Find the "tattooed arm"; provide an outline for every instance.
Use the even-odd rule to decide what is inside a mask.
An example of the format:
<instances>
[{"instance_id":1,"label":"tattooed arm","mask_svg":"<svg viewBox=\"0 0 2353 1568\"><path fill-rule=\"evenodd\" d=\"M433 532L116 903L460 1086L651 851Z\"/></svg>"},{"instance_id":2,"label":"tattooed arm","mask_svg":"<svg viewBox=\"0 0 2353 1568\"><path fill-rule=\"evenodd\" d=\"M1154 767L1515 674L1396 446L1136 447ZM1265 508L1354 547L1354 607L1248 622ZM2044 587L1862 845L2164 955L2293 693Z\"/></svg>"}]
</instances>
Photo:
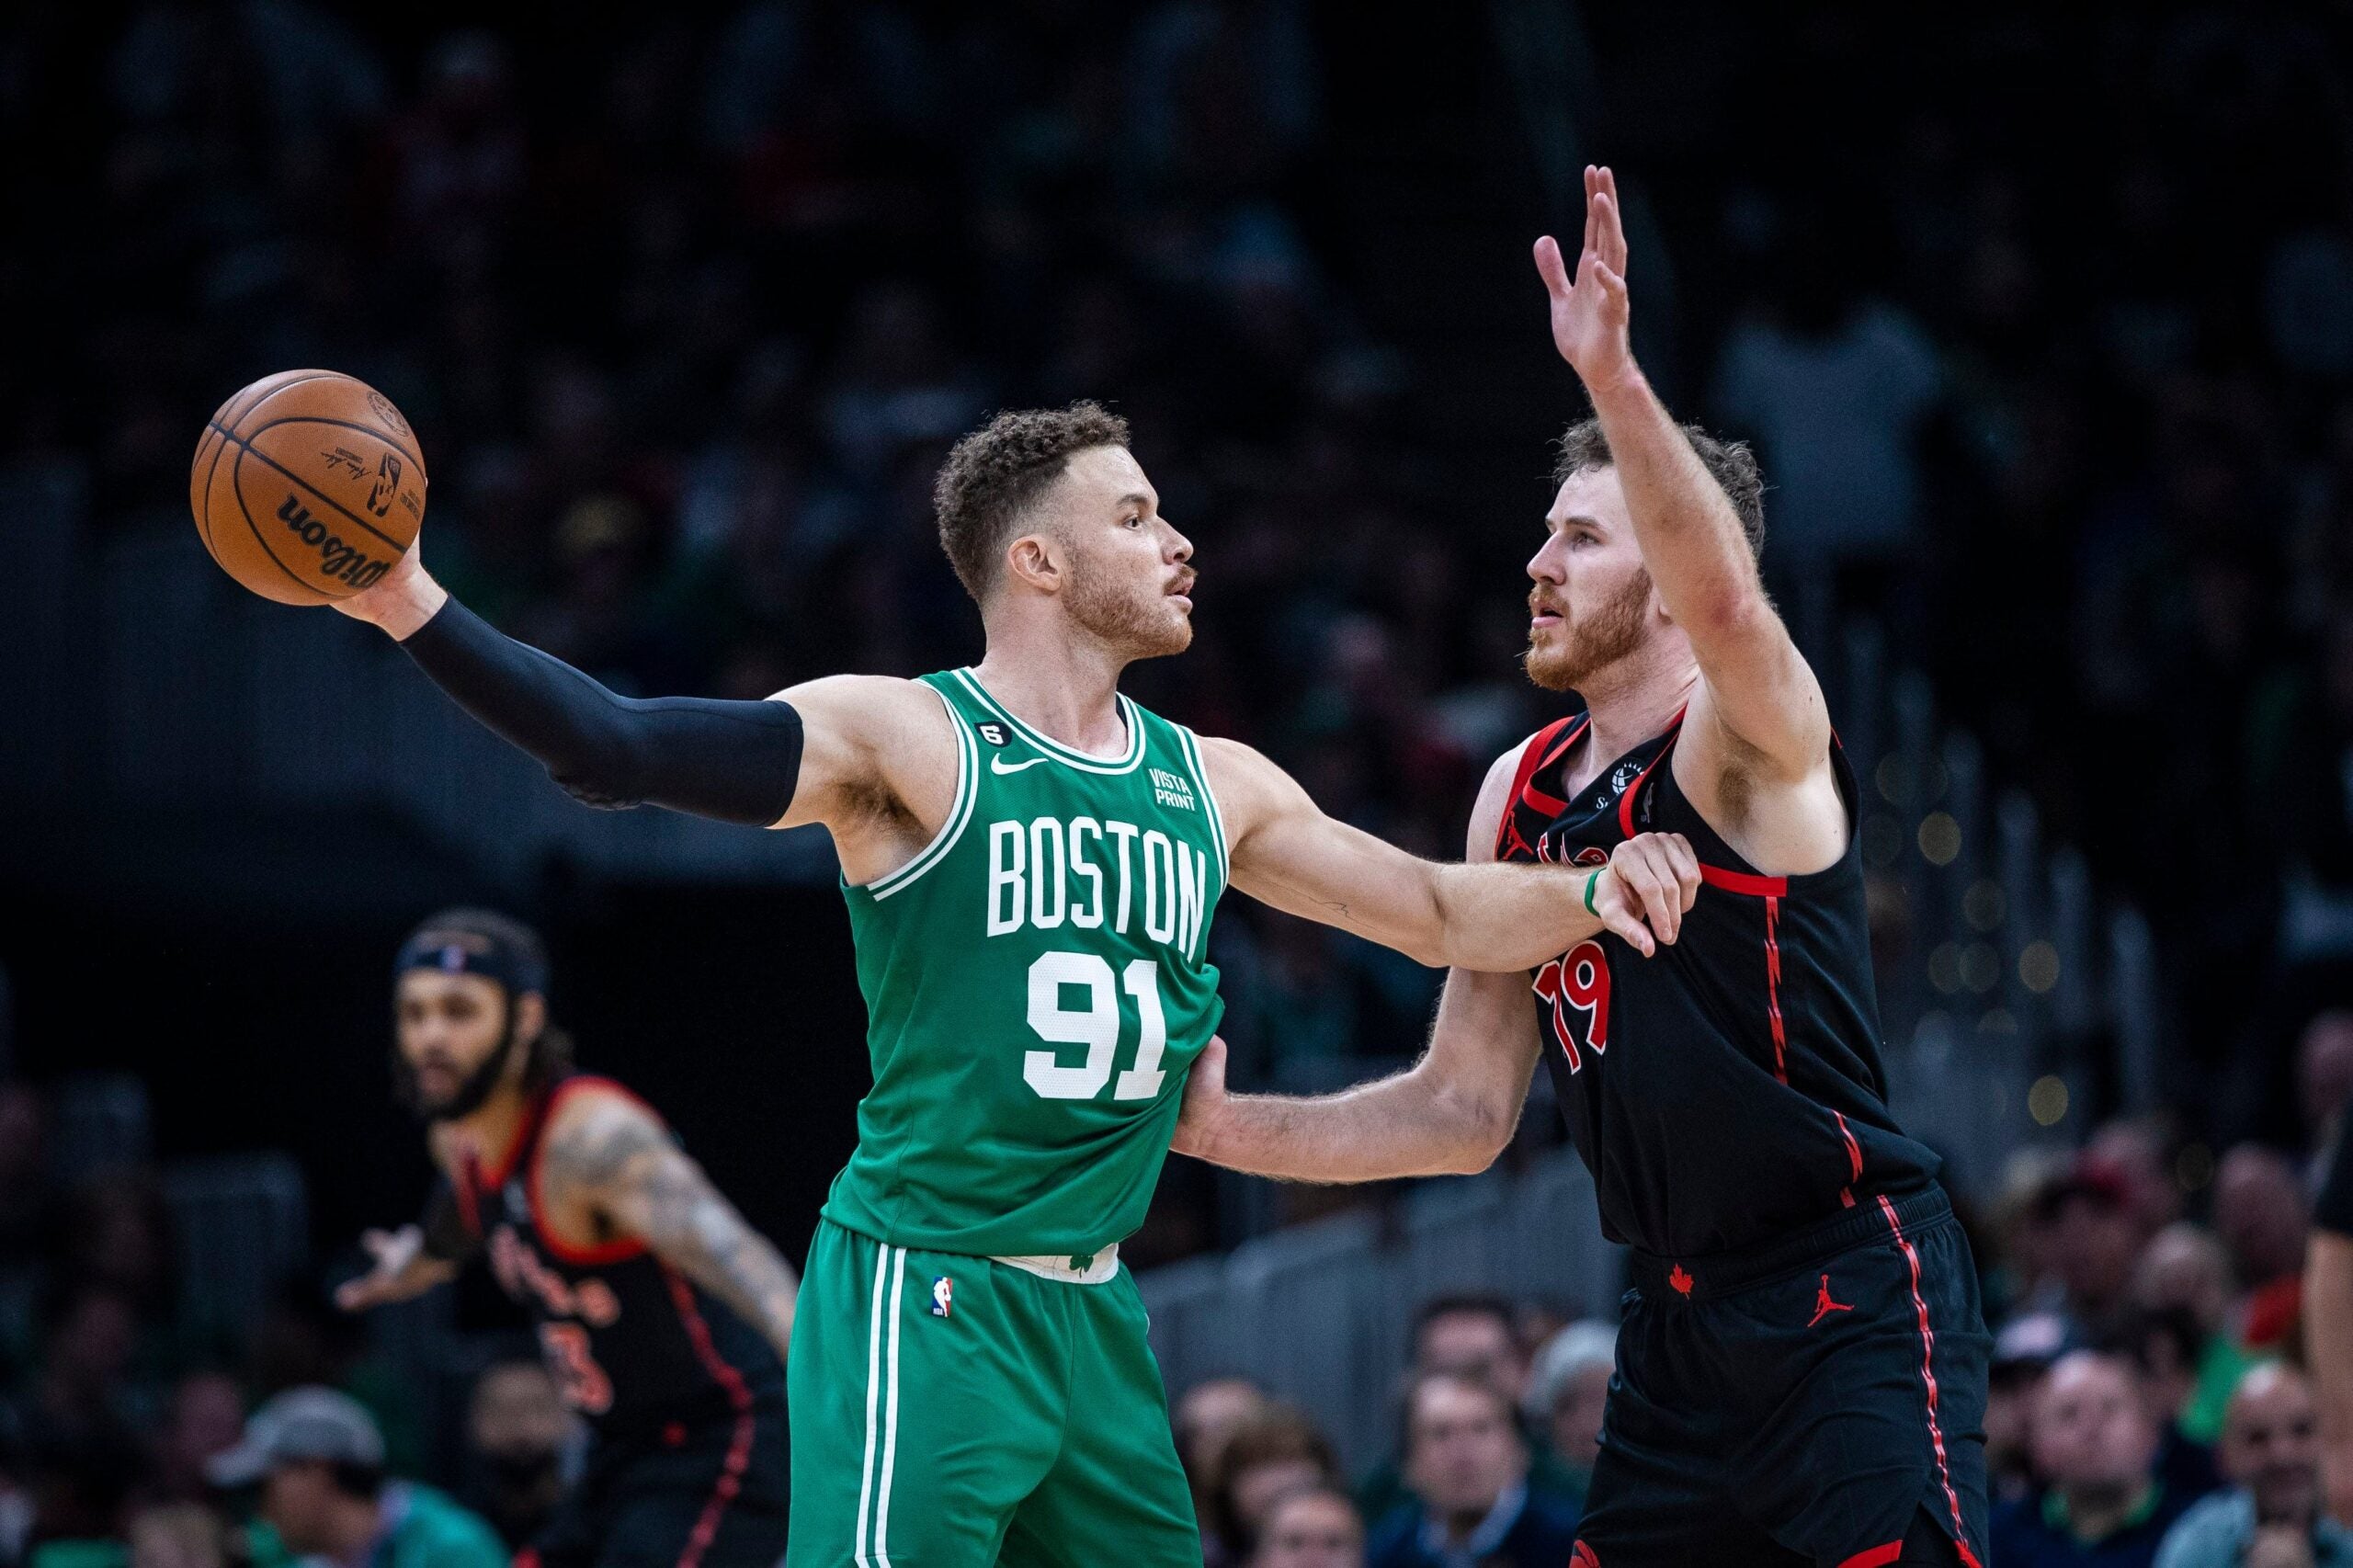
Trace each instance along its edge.
<instances>
[{"instance_id":1,"label":"tattooed arm","mask_svg":"<svg viewBox=\"0 0 2353 1568\"><path fill-rule=\"evenodd\" d=\"M770 1244L746 1223L648 1108L623 1093L587 1087L567 1095L549 1130L540 1155L540 1183L549 1223L571 1233L561 1238L591 1245L630 1237L641 1240L656 1256L724 1302L769 1339L781 1358L788 1353L798 1278Z\"/></svg>"}]
</instances>

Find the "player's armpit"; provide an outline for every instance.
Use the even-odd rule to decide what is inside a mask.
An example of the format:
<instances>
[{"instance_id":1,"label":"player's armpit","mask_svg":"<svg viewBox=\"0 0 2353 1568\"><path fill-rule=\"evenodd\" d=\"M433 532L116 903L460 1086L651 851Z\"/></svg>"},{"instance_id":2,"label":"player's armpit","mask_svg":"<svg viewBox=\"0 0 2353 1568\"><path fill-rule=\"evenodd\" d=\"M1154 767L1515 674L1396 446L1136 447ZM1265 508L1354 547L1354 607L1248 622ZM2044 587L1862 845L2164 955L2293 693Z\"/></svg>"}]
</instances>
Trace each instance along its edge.
<instances>
[{"instance_id":1,"label":"player's armpit","mask_svg":"<svg viewBox=\"0 0 2353 1568\"><path fill-rule=\"evenodd\" d=\"M787 811L772 824L779 828L822 823L839 839L871 818L903 810L918 825L946 814L956 790L956 742L946 709L937 692L920 682L892 676L841 675L813 679L777 693L768 700L789 706L800 715L803 737L798 789Z\"/></svg>"},{"instance_id":2,"label":"player's armpit","mask_svg":"<svg viewBox=\"0 0 2353 1568\"><path fill-rule=\"evenodd\" d=\"M789 1349L797 1288L795 1274L766 1239L750 1228L650 1109L627 1096L592 1090L571 1095L548 1131L540 1157L540 1178L552 1219L586 1216L601 1220L607 1233L591 1240L631 1238L728 1305L770 1340L781 1358Z\"/></svg>"}]
</instances>

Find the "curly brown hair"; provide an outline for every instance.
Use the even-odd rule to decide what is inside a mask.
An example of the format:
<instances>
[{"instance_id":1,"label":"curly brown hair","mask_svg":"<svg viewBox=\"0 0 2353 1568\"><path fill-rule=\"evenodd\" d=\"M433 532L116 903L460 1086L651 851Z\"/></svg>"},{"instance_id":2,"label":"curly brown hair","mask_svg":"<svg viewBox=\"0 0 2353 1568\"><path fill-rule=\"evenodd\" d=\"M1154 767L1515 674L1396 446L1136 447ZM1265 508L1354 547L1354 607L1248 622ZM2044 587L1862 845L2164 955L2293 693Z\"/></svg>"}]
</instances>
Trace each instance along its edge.
<instances>
[{"instance_id":1,"label":"curly brown hair","mask_svg":"<svg viewBox=\"0 0 2353 1568\"><path fill-rule=\"evenodd\" d=\"M1757 460L1746 441L1722 441L1694 423L1679 426L1704 465L1733 503L1753 556L1761 559L1765 532L1763 507L1764 479ZM1552 479L1555 491L1576 472L1610 466L1615 462L1597 419L1589 418L1569 426L1558 444Z\"/></svg>"},{"instance_id":2,"label":"curly brown hair","mask_svg":"<svg viewBox=\"0 0 2353 1568\"><path fill-rule=\"evenodd\" d=\"M1081 400L1060 409L1006 411L956 442L934 483L933 497L942 546L964 587L978 602L995 580L1000 554L1014 525L1063 472L1071 453L1095 447L1129 445L1128 423L1093 401Z\"/></svg>"}]
</instances>

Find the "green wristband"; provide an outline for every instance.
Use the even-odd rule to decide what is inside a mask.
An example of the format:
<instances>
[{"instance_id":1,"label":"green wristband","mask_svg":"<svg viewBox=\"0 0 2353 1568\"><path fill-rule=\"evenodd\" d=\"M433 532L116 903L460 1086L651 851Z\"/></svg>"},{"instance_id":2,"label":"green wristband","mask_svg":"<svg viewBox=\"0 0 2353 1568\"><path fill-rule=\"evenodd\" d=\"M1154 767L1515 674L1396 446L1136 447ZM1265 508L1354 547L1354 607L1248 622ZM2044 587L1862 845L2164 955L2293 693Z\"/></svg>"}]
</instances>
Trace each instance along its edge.
<instances>
[{"instance_id":1,"label":"green wristband","mask_svg":"<svg viewBox=\"0 0 2353 1568\"><path fill-rule=\"evenodd\" d=\"M1595 891L1601 870L1597 869L1589 876L1584 897L1585 906L1587 913L1597 916L1598 913L1595 899Z\"/></svg>"}]
</instances>

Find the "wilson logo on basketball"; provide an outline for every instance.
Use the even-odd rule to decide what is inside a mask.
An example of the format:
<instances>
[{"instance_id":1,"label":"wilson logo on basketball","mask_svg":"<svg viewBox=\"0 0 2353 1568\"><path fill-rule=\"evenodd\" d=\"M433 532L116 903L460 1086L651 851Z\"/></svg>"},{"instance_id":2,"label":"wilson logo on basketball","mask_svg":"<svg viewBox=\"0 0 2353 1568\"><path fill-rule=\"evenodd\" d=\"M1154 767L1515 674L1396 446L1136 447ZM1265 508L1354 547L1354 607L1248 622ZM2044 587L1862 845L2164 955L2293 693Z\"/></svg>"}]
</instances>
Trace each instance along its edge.
<instances>
[{"instance_id":1,"label":"wilson logo on basketball","mask_svg":"<svg viewBox=\"0 0 2353 1568\"><path fill-rule=\"evenodd\" d=\"M290 531L307 546L320 552L322 572L358 589L368 587L380 579L393 562L388 559L371 559L358 548L345 542L308 511L290 492L276 513Z\"/></svg>"}]
</instances>

